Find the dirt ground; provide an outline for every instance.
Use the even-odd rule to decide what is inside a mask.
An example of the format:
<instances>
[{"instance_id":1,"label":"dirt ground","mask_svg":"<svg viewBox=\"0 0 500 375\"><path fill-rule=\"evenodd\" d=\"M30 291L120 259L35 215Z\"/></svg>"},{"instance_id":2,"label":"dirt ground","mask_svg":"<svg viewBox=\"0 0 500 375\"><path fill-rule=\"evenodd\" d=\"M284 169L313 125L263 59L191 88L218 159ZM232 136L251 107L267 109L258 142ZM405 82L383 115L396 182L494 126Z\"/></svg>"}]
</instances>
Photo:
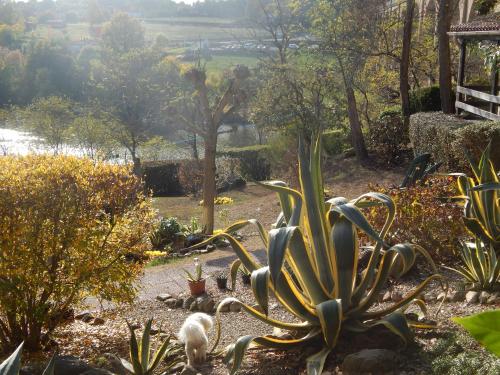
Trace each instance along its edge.
<instances>
[{"instance_id":1,"label":"dirt ground","mask_svg":"<svg viewBox=\"0 0 500 375\"><path fill-rule=\"evenodd\" d=\"M181 268L191 264L193 259L184 259L174 263L146 269L141 282L138 302L130 306L119 306L112 309L94 312L105 319L104 325L94 326L78 321L71 322L60 328L55 336L62 354L71 354L88 360L93 363L103 364L105 352L127 358L128 332L125 321L141 323L154 316L154 326L166 334L175 334L189 312L182 309L168 309L164 303L155 300L155 296L161 293L177 294L180 290L169 290L167 279L178 277ZM342 338L339 345L328 358L325 368L335 374L341 374L339 366L347 354L366 348L390 348L397 351L401 358L399 374L432 374L429 353L438 340L449 336L451 331L460 330L449 319L453 316L459 316L486 309L492 306L470 305L462 303L447 303L437 316L438 303L430 303L429 316L436 320L439 328L432 331L417 330L415 343L405 348L395 336L382 337L378 331L362 335ZM274 222L279 212L278 201L274 194L254 184L248 184L246 188L222 194L234 198L234 204L217 207L216 227L222 228L237 220L252 218L258 219L267 229ZM385 171L362 168L352 162L342 167L332 165L327 172L326 187L333 195L353 198L368 191L368 184L395 185L401 181L402 173L398 171ZM310 348L299 352L291 353L250 349L240 374L273 374L305 374L304 359L315 348ZM219 349L235 341L238 337L248 334L272 334L272 328L242 312L222 314L222 339ZM194 216L200 216L199 198L177 197L173 198L155 198L155 204L161 216L176 216L183 222ZM208 278L207 289L217 302L227 296L234 296L250 304L255 303L250 289L238 282L235 292L222 292L217 289L214 278ZM235 257L229 247L199 257L204 264L215 265L210 269L223 268ZM404 295L426 276L425 271L413 273L403 280L389 285L390 290L398 290ZM244 245L257 255L264 250L254 228L244 230ZM209 362L198 370L203 374L227 374L227 370L222 363L220 356L211 356ZM289 321L293 318L272 299L270 303L270 316ZM459 281L455 276L447 273L453 285ZM476 345L472 344L472 350L484 351ZM375 309L383 308L384 303L376 303ZM439 284L433 283L429 289L436 290Z\"/></svg>"}]
</instances>

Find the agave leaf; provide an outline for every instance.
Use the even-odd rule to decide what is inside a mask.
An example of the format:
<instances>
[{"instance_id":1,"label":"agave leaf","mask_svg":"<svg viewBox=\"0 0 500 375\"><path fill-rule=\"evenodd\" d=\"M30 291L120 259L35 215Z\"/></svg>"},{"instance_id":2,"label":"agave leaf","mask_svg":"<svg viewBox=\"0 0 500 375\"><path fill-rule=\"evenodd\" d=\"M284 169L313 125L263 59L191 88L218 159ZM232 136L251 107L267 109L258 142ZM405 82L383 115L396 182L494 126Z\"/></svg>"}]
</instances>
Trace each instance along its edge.
<instances>
[{"instance_id":1,"label":"agave leaf","mask_svg":"<svg viewBox=\"0 0 500 375\"><path fill-rule=\"evenodd\" d=\"M278 195L282 209L282 212L287 225L295 226L299 224L300 217L303 199L301 193L295 190L288 187L285 182L279 181L269 181L271 182L257 183L269 190L276 192Z\"/></svg>"},{"instance_id":2,"label":"agave leaf","mask_svg":"<svg viewBox=\"0 0 500 375\"><path fill-rule=\"evenodd\" d=\"M160 363L165 357L169 349L171 339L170 335L163 343L160 348L156 351L148 368L147 371L152 374L155 369L157 368Z\"/></svg>"},{"instance_id":3,"label":"agave leaf","mask_svg":"<svg viewBox=\"0 0 500 375\"><path fill-rule=\"evenodd\" d=\"M126 370L132 374L135 374L135 371L133 365L128 361L122 358L120 358L120 362L121 364L125 369Z\"/></svg>"},{"instance_id":4,"label":"agave leaf","mask_svg":"<svg viewBox=\"0 0 500 375\"><path fill-rule=\"evenodd\" d=\"M47 366L44 370L42 374L43 375L54 375L55 363L56 354L54 354L51 358Z\"/></svg>"},{"instance_id":5,"label":"agave leaf","mask_svg":"<svg viewBox=\"0 0 500 375\"><path fill-rule=\"evenodd\" d=\"M382 243L385 247L389 247L387 246L384 241L368 222L366 218L360 210L354 204L350 203L338 205L331 205L331 210L335 211L344 216L356 226L374 240L374 241Z\"/></svg>"},{"instance_id":6,"label":"agave leaf","mask_svg":"<svg viewBox=\"0 0 500 375\"><path fill-rule=\"evenodd\" d=\"M330 258L333 255L329 248L328 234L325 221L321 219L325 217L326 212L322 211L323 203L323 192L319 198L316 193L322 181L314 180L311 174L311 170L306 153L303 139L299 137L299 163L300 181L304 198L305 217L304 224L307 229L308 238L312 243L315 250L313 254L318 271L320 280L324 288L329 292L333 291L337 287L332 269L335 269L335 260ZM338 294L338 289L334 291ZM314 156L310 159L314 159Z\"/></svg>"},{"instance_id":7,"label":"agave leaf","mask_svg":"<svg viewBox=\"0 0 500 375\"><path fill-rule=\"evenodd\" d=\"M130 324L127 322L130 332L130 344L129 342L130 350L130 358L132 362L132 365L134 369L134 374L137 375L142 374L142 368L139 357L139 347L135 333Z\"/></svg>"},{"instance_id":8,"label":"agave leaf","mask_svg":"<svg viewBox=\"0 0 500 375\"><path fill-rule=\"evenodd\" d=\"M150 354L150 332L152 324L152 318L150 318L146 323L140 343L141 361L143 372L147 372Z\"/></svg>"},{"instance_id":9,"label":"agave leaf","mask_svg":"<svg viewBox=\"0 0 500 375\"><path fill-rule=\"evenodd\" d=\"M485 183L478 185L474 186L471 190L475 192L481 192L495 190L499 190L500 188L500 183L498 182L487 182L489 183Z\"/></svg>"},{"instance_id":10,"label":"agave leaf","mask_svg":"<svg viewBox=\"0 0 500 375\"><path fill-rule=\"evenodd\" d=\"M329 349L332 349L336 344L338 336L340 332L342 320L342 302L340 299L326 301L316 306L316 308L320 321L324 339L326 344Z\"/></svg>"},{"instance_id":11,"label":"agave leaf","mask_svg":"<svg viewBox=\"0 0 500 375\"><path fill-rule=\"evenodd\" d=\"M229 233L230 234L242 229L247 226L249 225L253 225L257 227L259 235L262 241L264 246L267 248L268 244L268 235L261 223L254 219L249 219L251 220L243 220L236 223L230 226L224 230L225 233Z\"/></svg>"},{"instance_id":12,"label":"agave leaf","mask_svg":"<svg viewBox=\"0 0 500 375\"><path fill-rule=\"evenodd\" d=\"M307 358L307 374L310 375L318 375L322 374L324 365L325 362L327 357L331 351L331 349L327 348L323 348L321 351Z\"/></svg>"},{"instance_id":13,"label":"agave leaf","mask_svg":"<svg viewBox=\"0 0 500 375\"><path fill-rule=\"evenodd\" d=\"M0 375L18 375L20 368L21 363L20 360L23 347L23 342L17 348L0 366Z\"/></svg>"},{"instance_id":14,"label":"agave leaf","mask_svg":"<svg viewBox=\"0 0 500 375\"><path fill-rule=\"evenodd\" d=\"M269 296L268 292L269 272L269 267L263 267L263 268L253 271L251 275L251 286L256 300L258 304L264 312L267 317L268 313L268 300Z\"/></svg>"},{"instance_id":15,"label":"agave leaf","mask_svg":"<svg viewBox=\"0 0 500 375\"><path fill-rule=\"evenodd\" d=\"M256 336L250 335L246 335L248 336L243 336L239 338L231 349L227 354L231 356L225 358L225 363L231 365L230 374L235 374L241 365L245 353L249 346Z\"/></svg>"},{"instance_id":16,"label":"agave leaf","mask_svg":"<svg viewBox=\"0 0 500 375\"><path fill-rule=\"evenodd\" d=\"M461 318L456 317L451 319L456 323L459 324L463 327L478 341L488 350L500 357L500 310L493 310L484 312L470 316Z\"/></svg>"},{"instance_id":17,"label":"agave leaf","mask_svg":"<svg viewBox=\"0 0 500 375\"><path fill-rule=\"evenodd\" d=\"M230 267L231 288L234 292L236 285L236 280L238 272L239 269L241 265L241 261L238 259L234 261L233 262Z\"/></svg>"},{"instance_id":18,"label":"agave leaf","mask_svg":"<svg viewBox=\"0 0 500 375\"><path fill-rule=\"evenodd\" d=\"M357 267L359 252L357 233L352 223L344 217L341 217L333 226L331 235L337 263L337 277L339 285L339 294L337 297L343 302L342 306L346 312L351 302L351 295L356 281Z\"/></svg>"},{"instance_id":19,"label":"agave leaf","mask_svg":"<svg viewBox=\"0 0 500 375\"><path fill-rule=\"evenodd\" d=\"M405 344L406 344L413 339L413 334L409 328L405 316L399 312L395 312L386 316L372 325L373 326L383 325L384 326L397 335L402 338Z\"/></svg>"}]
</instances>

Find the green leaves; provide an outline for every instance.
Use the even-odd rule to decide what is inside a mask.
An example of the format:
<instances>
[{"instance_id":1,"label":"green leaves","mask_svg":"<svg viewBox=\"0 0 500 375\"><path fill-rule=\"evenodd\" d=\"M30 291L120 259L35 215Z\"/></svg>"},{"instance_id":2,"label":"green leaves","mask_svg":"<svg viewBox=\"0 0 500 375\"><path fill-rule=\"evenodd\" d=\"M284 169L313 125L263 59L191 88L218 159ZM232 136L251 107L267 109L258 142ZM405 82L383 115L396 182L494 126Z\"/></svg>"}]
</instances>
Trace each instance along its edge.
<instances>
[{"instance_id":1,"label":"green leaves","mask_svg":"<svg viewBox=\"0 0 500 375\"><path fill-rule=\"evenodd\" d=\"M464 328L489 351L500 357L500 310L495 310L493 311L488 311L462 318L456 317L451 319L456 323L460 325Z\"/></svg>"},{"instance_id":2,"label":"green leaves","mask_svg":"<svg viewBox=\"0 0 500 375\"><path fill-rule=\"evenodd\" d=\"M130 362L122 358L120 360L123 367L129 372L135 375L152 375L156 369L168 354L172 357L166 367L171 367L181 360L176 356L180 352L180 348L176 348L172 343L170 337L167 337L165 341L162 343L153 356L152 361L150 361L151 349L151 328L153 319L151 318L146 323L141 339L138 342L134 329L127 322L130 333L130 340L129 344L130 350Z\"/></svg>"}]
</instances>

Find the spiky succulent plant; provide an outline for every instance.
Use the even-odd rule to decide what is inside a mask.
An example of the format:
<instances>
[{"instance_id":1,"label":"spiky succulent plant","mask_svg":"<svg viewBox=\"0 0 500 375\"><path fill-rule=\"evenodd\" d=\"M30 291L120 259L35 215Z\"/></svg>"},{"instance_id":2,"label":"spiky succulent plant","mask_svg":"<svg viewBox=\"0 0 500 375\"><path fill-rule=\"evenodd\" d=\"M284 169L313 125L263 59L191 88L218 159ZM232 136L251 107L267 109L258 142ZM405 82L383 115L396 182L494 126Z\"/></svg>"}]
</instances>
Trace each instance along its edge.
<instances>
[{"instance_id":1,"label":"spiky succulent plant","mask_svg":"<svg viewBox=\"0 0 500 375\"><path fill-rule=\"evenodd\" d=\"M319 138L311 149L309 157L302 141L299 149L300 191L289 188L282 182L270 182L263 185L279 194L282 212L274 229L267 233L261 224L254 220L238 222L218 235L229 241L242 264L251 274L251 284L258 307L241 303L243 310L260 320L278 328L292 330L299 333L298 338L290 340L280 339L273 336L243 336L227 349L226 360L232 374L237 371L250 344L283 349L318 344L319 348L317 353L307 359L307 374L320 374L327 355L335 348L341 330L356 333L366 331L375 326L385 326L406 342L412 339L412 333L402 309L414 302L422 303L417 297L432 280L441 279L434 264L426 251L417 245L409 244L388 245L384 239L395 216L395 205L388 196L377 193L367 193L352 201L339 197L323 201L323 183L320 166L321 143ZM383 308L374 309L373 306L391 274L397 276L408 271L414 263L418 251L430 262L435 273L429 277L399 302ZM260 264L231 233L249 224L256 226L267 252L267 265ZM358 231L364 232L375 244L368 266L358 273L358 258L360 250L358 240ZM385 224L379 232L370 225L361 209L374 204L384 206L387 212ZM285 322L268 316L268 302L270 290L282 306L296 318L296 322ZM224 304L240 302L233 298L226 298L218 307L217 316ZM220 336L220 322L218 318L218 339Z\"/></svg>"}]
</instances>

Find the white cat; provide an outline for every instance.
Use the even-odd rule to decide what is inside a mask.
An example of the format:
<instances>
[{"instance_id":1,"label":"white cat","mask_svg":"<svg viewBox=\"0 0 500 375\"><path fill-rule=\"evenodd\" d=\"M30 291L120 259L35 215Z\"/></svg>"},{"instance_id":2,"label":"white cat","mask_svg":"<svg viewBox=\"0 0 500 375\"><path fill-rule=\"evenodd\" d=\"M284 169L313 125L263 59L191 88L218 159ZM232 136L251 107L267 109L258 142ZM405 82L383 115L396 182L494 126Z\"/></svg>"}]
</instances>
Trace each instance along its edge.
<instances>
[{"instance_id":1,"label":"white cat","mask_svg":"<svg viewBox=\"0 0 500 375\"><path fill-rule=\"evenodd\" d=\"M193 367L195 363L201 364L206 361L206 357L208 342L208 338L207 334L211 329L213 325L213 320L211 316L203 313L195 313L186 318L179 332L178 337L181 342L185 344L185 349L187 357L187 365Z\"/></svg>"}]
</instances>

